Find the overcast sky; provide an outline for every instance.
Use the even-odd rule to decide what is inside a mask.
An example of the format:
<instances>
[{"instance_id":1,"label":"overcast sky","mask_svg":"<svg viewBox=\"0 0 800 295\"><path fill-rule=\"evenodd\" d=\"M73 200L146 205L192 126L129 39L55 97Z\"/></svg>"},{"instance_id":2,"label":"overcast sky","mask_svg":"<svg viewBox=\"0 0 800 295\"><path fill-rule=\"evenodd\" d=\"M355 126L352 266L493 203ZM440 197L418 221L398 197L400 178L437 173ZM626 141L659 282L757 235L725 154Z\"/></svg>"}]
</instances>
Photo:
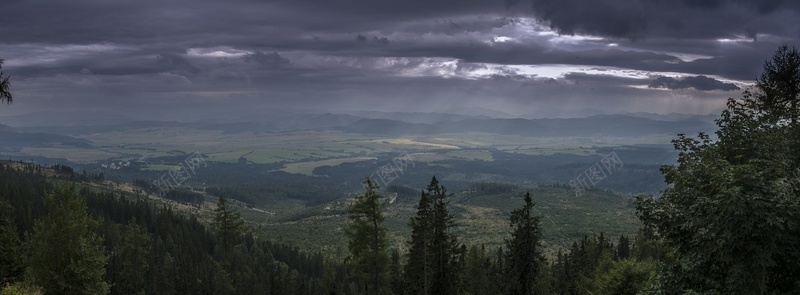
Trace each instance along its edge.
<instances>
[{"instance_id":1,"label":"overcast sky","mask_svg":"<svg viewBox=\"0 0 800 295\"><path fill-rule=\"evenodd\" d=\"M5 59L4 72L11 75L14 104L0 106L0 116L48 110L78 110L125 112L130 116L195 117L275 110L338 112L350 110L484 112L500 112L518 116L559 117L597 113L645 112L709 114L721 110L727 97L740 97L742 90L754 81L766 59L782 44L796 45L800 39L800 0L455 0L225 0L80 0L68 1L1 0L0 9L0 58Z\"/></svg>"}]
</instances>

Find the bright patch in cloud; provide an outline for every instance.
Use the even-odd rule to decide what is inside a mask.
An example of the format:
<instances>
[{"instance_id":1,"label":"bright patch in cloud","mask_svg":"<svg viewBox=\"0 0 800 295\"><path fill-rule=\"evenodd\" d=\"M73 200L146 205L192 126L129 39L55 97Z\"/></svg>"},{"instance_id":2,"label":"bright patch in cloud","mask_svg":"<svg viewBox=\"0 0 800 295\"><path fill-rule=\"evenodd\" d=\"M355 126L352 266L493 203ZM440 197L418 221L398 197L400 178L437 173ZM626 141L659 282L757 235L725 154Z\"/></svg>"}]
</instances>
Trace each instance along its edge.
<instances>
[{"instance_id":1,"label":"bright patch in cloud","mask_svg":"<svg viewBox=\"0 0 800 295\"><path fill-rule=\"evenodd\" d=\"M722 43L751 43L755 41L754 38L748 38L744 36L737 36L734 38L725 38L717 39L717 42Z\"/></svg>"},{"instance_id":2,"label":"bright patch in cloud","mask_svg":"<svg viewBox=\"0 0 800 295\"><path fill-rule=\"evenodd\" d=\"M493 38L493 42L498 43L502 43L512 41L516 40L515 39L510 37L504 36L498 36Z\"/></svg>"},{"instance_id":3,"label":"bright patch in cloud","mask_svg":"<svg viewBox=\"0 0 800 295\"><path fill-rule=\"evenodd\" d=\"M202 57L214 57L219 58L240 57L250 52L242 50L239 50L227 47L222 48L192 48L187 51L189 56Z\"/></svg>"}]
</instances>

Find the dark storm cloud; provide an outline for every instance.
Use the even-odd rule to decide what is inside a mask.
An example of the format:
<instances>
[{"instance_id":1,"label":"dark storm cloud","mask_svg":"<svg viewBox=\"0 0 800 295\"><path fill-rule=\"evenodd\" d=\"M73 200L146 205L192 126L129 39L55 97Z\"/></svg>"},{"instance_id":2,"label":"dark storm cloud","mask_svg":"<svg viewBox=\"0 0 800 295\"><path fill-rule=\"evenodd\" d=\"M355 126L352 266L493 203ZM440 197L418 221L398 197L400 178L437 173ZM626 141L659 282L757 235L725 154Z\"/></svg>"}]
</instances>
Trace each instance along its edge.
<instances>
[{"instance_id":1,"label":"dark storm cloud","mask_svg":"<svg viewBox=\"0 0 800 295\"><path fill-rule=\"evenodd\" d=\"M499 108L516 111L518 106L559 105L558 96L568 97L577 107L583 95L586 104L598 104L595 108L610 108L642 103L642 108L672 93L646 88L657 74L686 77L656 85L676 90L678 96L688 93L709 98L733 85L700 76L747 81L756 77L764 60L780 44L800 40L799 1L691 0L669 1L641 0L419 0L397 1L352 0L220 0L118 0L33 1L1 0L2 17L0 54L8 63L3 68L13 74L18 91L42 101L55 102L66 93L86 103L115 105L124 97L138 97L129 101L204 101L210 97L281 105L300 102L301 106L362 105L392 105L384 99L408 100L413 98L443 108L463 102L485 103L491 97ZM619 73L593 74L573 72L560 77L540 77L543 73L524 73L512 66L560 65L632 72L638 78L620 77ZM567 35L557 36L548 26ZM400 102L399 107L414 105Z\"/></svg>"},{"instance_id":2,"label":"dark storm cloud","mask_svg":"<svg viewBox=\"0 0 800 295\"><path fill-rule=\"evenodd\" d=\"M461 32L479 31L503 25L511 20L503 18L530 15L547 22L554 28L565 34L587 33L605 36L647 38L666 36L683 38L692 37L711 37L720 38L737 34L774 33L790 30L793 34L799 25L790 21L800 7L797 1L770 0L766 1L689 1L583 0L532 0L529 7L526 1L506 0L518 3L507 8L502 0L418 0L396 1L352 0L312 0L300 1L288 0L254 1L234 0L225 2L202 0L153 1L101 1L97 0L49 1L6 0L0 5L4 12L4 25L1 29L5 42L84 43L108 42L125 43L157 42L220 45L223 41L245 36L254 39L303 33L348 32L372 30L394 31L405 28L418 33L445 29ZM458 18L464 15L497 15L478 22L465 22ZM440 26L410 26L403 24L416 20L435 20ZM264 31L271 28L276 31Z\"/></svg>"},{"instance_id":3,"label":"dark storm cloud","mask_svg":"<svg viewBox=\"0 0 800 295\"><path fill-rule=\"evenodd\" d=\"M167 71L176 71L196 73L200 71L199 69L192 64L185 58L181 55L170 53L161 53L156 58L156 62L160 65L164 67L163 69Z\"/></svg>"},{"instance_id":4,"label":"dark storm cloud","mask_svg":"<svg viewBox=\"0 0 800 295\"><path fill-rule=\"evenodd\" d=\"M787 18L773 18L780 12L790 11L795 16L800 8L800 2L791 0L687 0L665 1L609 0L505 0L510 7L530 5L531 10L536 17L548 22L554 29L565 34L585 33L606 36L638 39L656 36L666 36L680 38L720 38L732 34L748 33L751 37L758 33L766 33L791 32L797 29L797 23L786 23Z\"/></svg>"},{"instance_id":5,"label":"dark storm cloud","mask_svg":"<svg viewBox=\"0 0 800 295\"><path fill-rule=\"evenodd\" d=\"M725 83L715 79L704 76L692 76L690 77L678 78L678 79L670 77L658 77L649 84L648 87L653 88L660 88L673 89L671 90L693 88L702 91L707 91L718 90L729 91L740 90L740 88L734 84L730 83Z\"/></svg>"},{"instance_id":6,"label":"dark storm cloud","mask_svg":"<svg viewBox=\"0 0 800 295\"><path fill-rule=\"evenodd\" d=\"M259 64L267 68L279 68L290 65L291 61L281 56L276 52L266 53L266 54L260 51L256 51L245 55L241 58L247 62L254 62Z\"/></svg>"}]
</instances>

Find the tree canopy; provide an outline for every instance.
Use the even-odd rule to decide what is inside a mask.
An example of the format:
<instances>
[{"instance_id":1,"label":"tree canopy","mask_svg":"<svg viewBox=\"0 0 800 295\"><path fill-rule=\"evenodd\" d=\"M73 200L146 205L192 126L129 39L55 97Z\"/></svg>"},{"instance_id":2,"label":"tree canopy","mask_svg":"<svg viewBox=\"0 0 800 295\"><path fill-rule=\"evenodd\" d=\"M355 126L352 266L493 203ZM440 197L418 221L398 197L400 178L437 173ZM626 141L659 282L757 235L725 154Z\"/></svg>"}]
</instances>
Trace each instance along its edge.
<instances>
[{"instance_id":1,"label":"tree canopy","mask_svg":"<svg viewBox=\"0 0 800 295\"><path fill-rule=\"evenodd\" d=\"M796 104L800 87L800 58L796 49L783 46L765 64L765 69L754 90L745 92L742 99L728 99L727 108L716 122L719 127L715 139L701 132L696 139L681 134L673 143L680 153L677 165L661 167L666 181L670 185L659 199L641 198L637 204L638 213L645 225L651 228L665 242L671 256L663 272L661 287L669 293L686 291L759 294L800 292L800 249L800 202L798 186L800 182L798 155L799 138Z\"/></svg>"},{"instance_id":2,"label":"tree canopy","mask_svg":"<svg viewBox=\"0 0 800 295\"><path fill-rule=\"evenodd\" d=\"M99 223L88 214L85 200L75 192L75 186L69 186L56 193L48 195L46 199L48 214L37 222L29 242L31 274L34 283L44 288L45 294L108 294L109 286L105 280L106 266L108 259L103 250L103 237L96 233Z\"/></svg>"}]
</instances>

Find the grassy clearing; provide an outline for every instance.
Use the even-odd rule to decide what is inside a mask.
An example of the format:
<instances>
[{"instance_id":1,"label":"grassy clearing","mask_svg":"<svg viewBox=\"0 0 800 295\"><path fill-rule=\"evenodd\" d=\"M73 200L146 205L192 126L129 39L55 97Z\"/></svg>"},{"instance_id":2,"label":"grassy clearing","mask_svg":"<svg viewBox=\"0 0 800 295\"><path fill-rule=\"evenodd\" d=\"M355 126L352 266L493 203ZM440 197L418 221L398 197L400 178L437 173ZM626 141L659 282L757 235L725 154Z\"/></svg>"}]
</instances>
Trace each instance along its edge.
<instances>
[{"instance_id":1,"label":"grassy clearing","mask_svg":"<svg viewBox=\"0 0 800 295\"><path fill-rule=\"evenodd\" d=\"M22 148L20 154L34 156L38 156L50 158L63 158L75 163L94 162L110 159L119 156L119 154L99 149L86 149L70 147L57 147L47 148L25 147L27 148Z\"/></svg>"},{"instance_id":2,"label":"grassy clearing","mask_svg":"<svg viewBox=\"0 0 800 295\"><path fill-rule=\"evenodd\" d=\"M153 171L168 171L179 167L180 166L170 165L147 165L144 169L144 170Z\"/></svg>"},{"instance_id":3,"label":"grassy clearing","mask_svg":"<svg viewBox=\"0 0 800 295\"><path fill-rule=\"evenodd\" d=\"M421 139L417 139L405 138L402 137L400 138L375 139L364 141L367 143L376 143L384 145L418 148L448 149L459 149L459 146L444 143L440 143L425 141Z\"/></svg>"},{"instance_id":4,"label":"grassy clearing","mask_svg":"<svg viewBox=\"0 0 800 295\"><path fill-rule=\"evenodd\" d=\"M288 173L294 173L299 174L312 175L313 170L318 167L325 166L336 166L343 163L356 162L371 160L377 160L373 157L358 157L354 158L330 159L318 161L305 162L301 162L286 164L282 170Z\"/></svg>"},{"instance_id":5,"label":"grassy clearing","mask_svg":"<svg viewBox=\"0 0 800 295\"><path fill-rule=\"evenodd\" d=\"M457 159L470 160L493 161L493 156L489 150L459 150L455 151L447 152L446 155Z\"/></svg>"}]
</instances>

